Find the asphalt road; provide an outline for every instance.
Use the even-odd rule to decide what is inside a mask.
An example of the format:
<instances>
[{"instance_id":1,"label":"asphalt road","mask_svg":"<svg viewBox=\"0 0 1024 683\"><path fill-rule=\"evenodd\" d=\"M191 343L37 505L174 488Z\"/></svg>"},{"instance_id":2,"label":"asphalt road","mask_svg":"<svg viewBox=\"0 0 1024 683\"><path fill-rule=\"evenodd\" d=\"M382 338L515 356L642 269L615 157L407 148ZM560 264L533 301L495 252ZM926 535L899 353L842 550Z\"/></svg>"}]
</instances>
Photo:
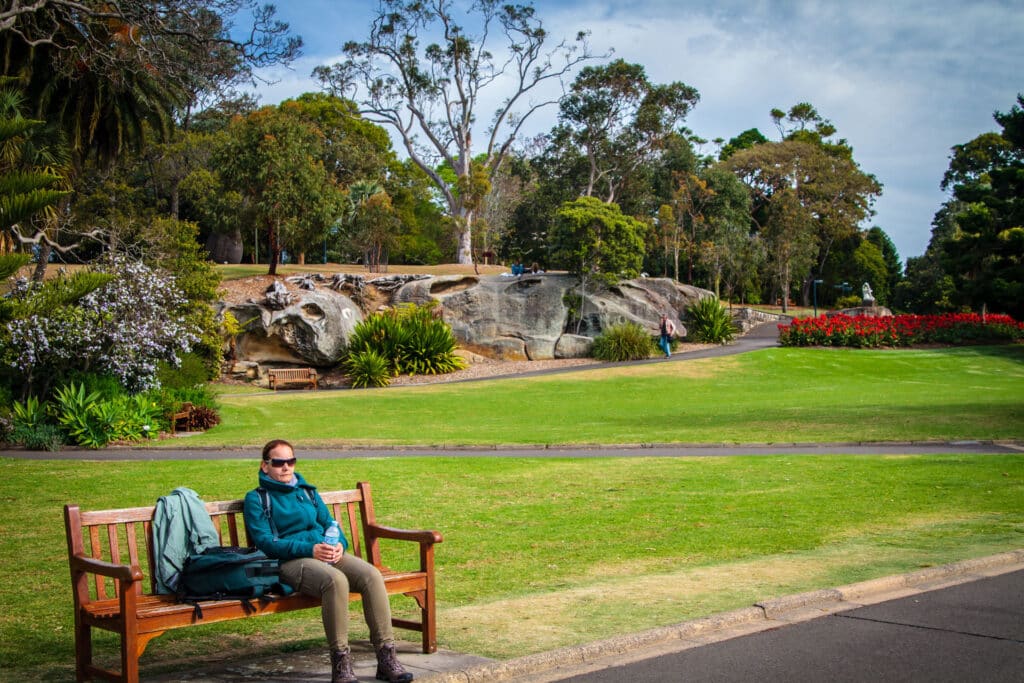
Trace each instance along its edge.
<instances>
[{"instance_id":1,"label":"asphalt road","mask_svg":"<svg viewBox=\"0 0 1024 683\"><path fill-rule=\"evenodd\" d=\"M1024 569L1013 572L849 610L745 636L567 677L544 677L548 681L580 683L699 681L728 683L752 681L819 682L883 682L898 681L1018 683L1024 679Z\"/></svg>"}]
</instances>

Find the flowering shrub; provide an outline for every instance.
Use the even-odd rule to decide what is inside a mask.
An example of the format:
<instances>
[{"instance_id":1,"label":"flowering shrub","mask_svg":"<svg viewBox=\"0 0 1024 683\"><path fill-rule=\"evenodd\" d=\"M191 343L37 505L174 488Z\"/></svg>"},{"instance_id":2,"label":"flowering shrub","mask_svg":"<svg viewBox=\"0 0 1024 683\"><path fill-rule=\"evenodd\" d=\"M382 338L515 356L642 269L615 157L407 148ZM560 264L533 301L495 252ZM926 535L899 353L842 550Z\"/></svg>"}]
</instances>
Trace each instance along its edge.
<instances>
[{"instance_id":1,"label":"flowering shrub","mask_svg":"<svg viewBox=\"0 0 1024 683\"><path fill-rule=\"evenodd\" d=\"M42 389L77 370L113 374L130 392L140 392L157 385L157 366L160 359L177 366L181 354L188 351L198 340L197 333L180 312L184 299L178 292L174 277L123 257L115 257L98 269L113 274L114 278L79 301L78 305L40 311L10 322L8 326L9 341L4 360L16 372L22 374L25 385ZM31 290L23 296L32 297Z\"/></svg>"},{"instance_id":2,"label":"flowering shrub","mask_svg":"<svg viewBox=\"0 0 1024 683\"><path fill-rule=\"evenodd\" d=\"M782 346L828 346L866 348L887 347L903 347L922 344L946 344L951 345L1016 342L1024 340L1024 325L1005 315L982 315L971 313L937 315L900 315L889 317L849 316L840 314L828 317L794 319L791 325L779 325Z\"/></svg>"}]
</instances>

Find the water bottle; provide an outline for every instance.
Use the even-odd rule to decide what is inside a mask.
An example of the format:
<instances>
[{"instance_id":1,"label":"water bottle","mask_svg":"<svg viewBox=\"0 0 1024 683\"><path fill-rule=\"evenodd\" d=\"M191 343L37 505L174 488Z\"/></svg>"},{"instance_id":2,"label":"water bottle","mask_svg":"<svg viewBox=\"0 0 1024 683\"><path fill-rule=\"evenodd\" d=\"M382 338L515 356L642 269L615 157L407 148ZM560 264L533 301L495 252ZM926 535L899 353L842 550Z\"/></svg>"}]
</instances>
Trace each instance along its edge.
<instances>
[{"instance_id":1,"label":"water bottle","mask_svg":"<svg viewBox=\"0 0 1024 683\"><path fill-rule=\"evenodd\" d=\"M324 543L333 547L339 545L341 534L340 528L337 522L333 519L324 536Z\"/></svg>"}]
</instances>

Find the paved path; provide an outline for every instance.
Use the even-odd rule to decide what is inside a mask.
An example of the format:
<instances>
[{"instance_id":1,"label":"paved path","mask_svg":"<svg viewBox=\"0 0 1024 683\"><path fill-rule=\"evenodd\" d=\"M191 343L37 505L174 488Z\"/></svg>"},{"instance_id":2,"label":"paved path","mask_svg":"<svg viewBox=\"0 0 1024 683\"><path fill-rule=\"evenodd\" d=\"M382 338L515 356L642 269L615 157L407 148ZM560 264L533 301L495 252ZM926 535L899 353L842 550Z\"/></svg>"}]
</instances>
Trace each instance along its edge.
<instances>
[{"instance_id":1,"label":"paved path","mask_svg":"<svg viewBox=\"0 0 1024 683\"><path fill-rule=\"evenodd\" d=\"M643 445L608 445L574 448L531 445L511 447L395 447L301 448L302 459L332 459L422 457L482 457L553 458L645 457L714 457L744 455L864 455L989 454L1018 454L1024 451L1024 444L1007 441L964 441L930 442L833 443L716 445L649 444ZM58 452L28 451L21 449L0 450L0 457L30 460L145 461L170 460L249 460L258 458L259 447L244 448L153 448L117 447L95 450L68 447Z\"/></svg>"}]
</instances>

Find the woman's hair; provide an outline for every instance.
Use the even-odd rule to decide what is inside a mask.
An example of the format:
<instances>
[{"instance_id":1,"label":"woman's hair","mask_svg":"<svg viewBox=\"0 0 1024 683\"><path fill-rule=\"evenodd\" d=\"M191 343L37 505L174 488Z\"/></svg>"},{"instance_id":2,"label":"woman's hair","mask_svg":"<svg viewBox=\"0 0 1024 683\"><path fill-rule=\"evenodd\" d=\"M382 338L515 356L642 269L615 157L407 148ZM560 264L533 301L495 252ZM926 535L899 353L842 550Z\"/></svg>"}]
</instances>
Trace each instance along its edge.
<instances>
[{"instance_id":1,"label":"woman's hair","mask_svg":"<svg viewBox=\"0 0 1024 683\"><path fill-rule=\"evenodd\" d=\"M262 450L262 460L267 462L270 458L270 453L279 446L286 446L294 452L294 447L288 441L281 439L274 439L265 444Z\"/></svg>"}]
</instances>

